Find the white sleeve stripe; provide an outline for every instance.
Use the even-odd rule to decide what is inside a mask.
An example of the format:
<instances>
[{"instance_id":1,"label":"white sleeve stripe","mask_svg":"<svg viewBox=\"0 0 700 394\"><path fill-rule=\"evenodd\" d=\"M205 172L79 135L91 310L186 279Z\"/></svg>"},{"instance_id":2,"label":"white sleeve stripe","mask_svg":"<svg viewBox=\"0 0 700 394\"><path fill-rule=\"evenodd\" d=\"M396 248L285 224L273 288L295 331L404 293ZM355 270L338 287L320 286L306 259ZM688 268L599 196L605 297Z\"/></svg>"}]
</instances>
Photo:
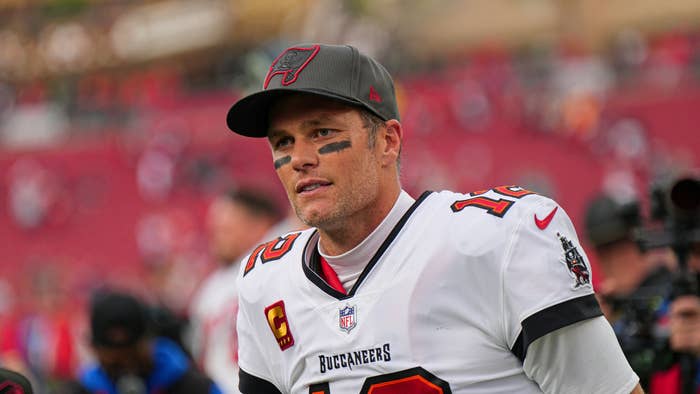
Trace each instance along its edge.
<instances>
[{"instance_id":1,"label":"white sleeve stripe","mask_svg":"<svg viewBox=\"0 0 700 394\"><path fill-rule=\"evenodd\" d=\"M596 299L592 293L588 295L572 299L552 306L536 313L528 317L521 323L522 329L511 350L522 362L525 359L528 347L532 342L549 333L580 321L602 315L602 312Z\"/></svg>"}]
</instances>

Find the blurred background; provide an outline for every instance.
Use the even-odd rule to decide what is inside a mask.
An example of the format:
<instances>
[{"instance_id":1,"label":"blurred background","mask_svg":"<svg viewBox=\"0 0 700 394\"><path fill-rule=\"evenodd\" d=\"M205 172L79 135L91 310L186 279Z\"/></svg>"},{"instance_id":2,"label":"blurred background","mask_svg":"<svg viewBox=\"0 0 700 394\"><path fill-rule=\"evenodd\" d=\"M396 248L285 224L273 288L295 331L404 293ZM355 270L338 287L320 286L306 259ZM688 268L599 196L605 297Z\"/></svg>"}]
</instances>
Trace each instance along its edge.
<instances>
[{"instance_id":1,"label":"blurred background","mask_svg":"<svg viewBox=\"0 0 700 394\"><path fill-rule=\"evenodd\" d=\"M0 323L29 320L27 331L36 330L20 356L48 378L71 375L83 356L84 304L92 289L111 284L131 289L147 299L156 300L183 314L200 280L216 266L209 253L204 211L214 195L230 185L255 187L273 196L283 210L288 204L274 173L266 144L229 133L223 121L228 107L245 92L258 89L273 58L289 44L300 42L349 43L378 58L395 77L406 134L402 172L404 187L416 197L425 189L467 191L514 183L554 198L565 207L581 234L586 203L600 191L647 204L650 182L697 168L700 150L700 3L696 0L274 0L141 1L121 0L0 0ZM0 350L11 351L14 345L0 335Z\"/></svg>"}]
</instances>

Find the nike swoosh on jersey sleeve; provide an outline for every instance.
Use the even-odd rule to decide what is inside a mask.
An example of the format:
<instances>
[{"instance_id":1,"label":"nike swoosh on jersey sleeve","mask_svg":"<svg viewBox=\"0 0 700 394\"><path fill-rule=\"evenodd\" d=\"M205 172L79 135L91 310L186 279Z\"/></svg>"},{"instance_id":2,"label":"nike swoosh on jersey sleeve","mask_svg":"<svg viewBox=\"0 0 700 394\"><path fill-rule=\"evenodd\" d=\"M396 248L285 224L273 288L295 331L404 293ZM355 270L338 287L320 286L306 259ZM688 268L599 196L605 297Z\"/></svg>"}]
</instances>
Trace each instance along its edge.
<instances>
[{"instance_id":1,"label":"nike swoosh on jersey sleeve","mask_svg":"<svg viewBox=\"0 0 700 394\"><path fill-rule=\"evenodd\" d=\"M558 206L555 206L553 210L543 219L538 219L536 212L534 215L534 219L537 226L540 230L545 230L548 226L552 220L558 209Z\"/></svg>"}]
</instances>

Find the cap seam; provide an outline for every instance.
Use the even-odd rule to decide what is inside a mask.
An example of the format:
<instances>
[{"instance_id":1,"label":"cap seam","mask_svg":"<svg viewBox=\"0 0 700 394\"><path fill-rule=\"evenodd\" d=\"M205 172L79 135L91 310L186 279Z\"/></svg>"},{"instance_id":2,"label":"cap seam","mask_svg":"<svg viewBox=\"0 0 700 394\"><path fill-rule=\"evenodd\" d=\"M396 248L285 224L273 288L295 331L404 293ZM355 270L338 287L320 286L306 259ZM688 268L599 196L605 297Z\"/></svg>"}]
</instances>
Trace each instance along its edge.
<instances>
[{"instance_id":1,"label":"cap seam","mask_svg":"<svg viewBox=\"0 0 700 394\"><path fill-rule=\"evenodd\" d=\"M359 87L361 79L360 70L361 72L360 61L361 61L358 50L352 46L348 46L351 50L352 55L353 59L352 64L352 69L353 81L351 81L352 98L361 102L363 101L359 97Z\"/></svg>"}]
</instances>

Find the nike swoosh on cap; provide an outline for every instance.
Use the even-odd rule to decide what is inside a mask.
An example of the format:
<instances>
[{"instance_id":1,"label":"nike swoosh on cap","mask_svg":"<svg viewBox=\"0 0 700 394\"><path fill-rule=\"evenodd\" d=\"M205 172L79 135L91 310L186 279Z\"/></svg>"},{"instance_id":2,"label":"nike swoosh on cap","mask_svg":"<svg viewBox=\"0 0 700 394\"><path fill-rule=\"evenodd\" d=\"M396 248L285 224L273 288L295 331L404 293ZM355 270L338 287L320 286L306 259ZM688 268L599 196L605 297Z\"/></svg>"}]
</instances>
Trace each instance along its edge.
<instances>
[{"instance_id":1,"label":"nike swoosh on cap","mask_svg":"<svg viewBox=\"0 0 700 394\"><path fill-rule=\"evenodd\" d=\"M555 207L543 220L538 219L536 214L532 215L534 216L535 223L539 229L544 230L546 229L552 220L555 215L555 214L559 207Z\"/></svg>"}]
</instances>

